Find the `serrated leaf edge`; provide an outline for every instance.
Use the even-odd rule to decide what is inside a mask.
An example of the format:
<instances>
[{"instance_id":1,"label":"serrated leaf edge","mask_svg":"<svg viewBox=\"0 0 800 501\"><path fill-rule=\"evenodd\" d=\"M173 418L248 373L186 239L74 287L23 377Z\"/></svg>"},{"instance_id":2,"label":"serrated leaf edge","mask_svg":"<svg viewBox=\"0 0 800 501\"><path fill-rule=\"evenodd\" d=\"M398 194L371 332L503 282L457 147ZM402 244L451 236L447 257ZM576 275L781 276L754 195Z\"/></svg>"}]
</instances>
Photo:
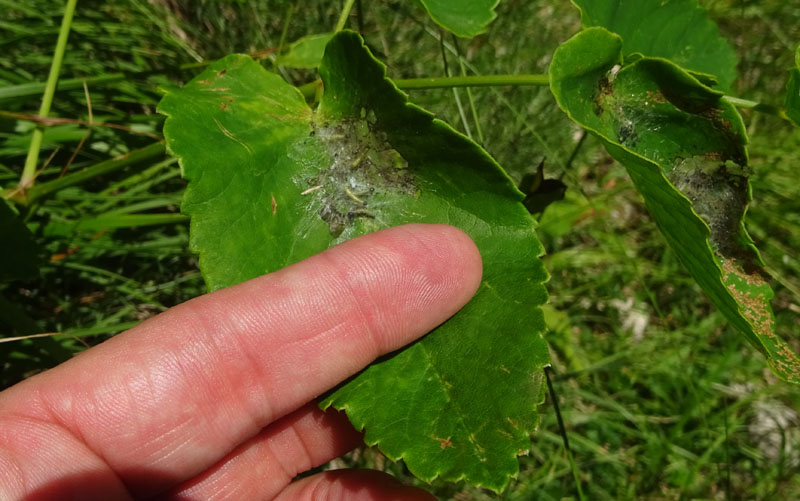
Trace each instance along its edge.
<instances>
[{"instance_id":1,"label":"serrated leaf edge","mask_svg":"<svg viewBox=\"0 0 800 501\"><path fill-rule=\"evenodd\" d=\"M502 167L479 145L473 141L469 137L453 128L447 123L437 118L434 114L410 101L408 94L401 90L387 75L387 67L384 63L374 56L362 38L356 33L349 30L343 30L337 36L357 36L361 45L373 62L380 66L382 78L397 92L404 97L404 106L424 114L430 119L433 126L442 128L462 138L471 144L502 173L507 180L511 190L517 194L520 202L524 199L524 195L517 187ZM496 486L469 480L466 474L451 477L446 475L446 472L438 471L432 476L420 475L413 466L405 462L412 474L429 483L437 478L454 482L465 480L476 486L487 488L499 493L507 486L510 480L518 475L519 471L517 462L517 471L512 474L506 474L504 481ZM344 404L337 405L332 394L319 403L319 407L323 410L332 407L340 411L344 411L355 428L361 431L365 430L366 425L362 418L357 424L351 416L348 405ZM544 386L542 385L538 401L534 402L531 411L536 413L536 422L531 430L523 430L531 436L538 428L541 418L538 408L545 400ZM394 455L384 450L379 439L369 441L365 440L366 445L375 446L385 455L394 461L405 460L405 454ZM549 303L549 296L544 285L550 280L550 273L543 267L546 275L543 281L536 284L545 289L546 297L544 304ZM536 251L536 257L540 258L546 253L540 241L539 247ZM537 221L529 214L529 222L534 232L538 225ZM542 336L541 332L532 335ZM541 370L550 365L548 362ZM518 453L516 457L523 455ZM531 305L537 307L542 305Z\"/></svg>"},{"instance_id":2,"label":"serrated leaf edge","mask_svg":"<svg viewBox=\"0 0 800 501\"><path fill-rule=\"evenodd\" d=\"M679 195L688 203L692 215L704 226L706 234L705 245L713 259L717 270L716 278L725 292L737 306L737 311L750 327L753 332L747 333L747 339L756 340L771 367L774 367L775 358L769 355L770 351L756 333L758 329L753 325L748 314L741 303L731 291L725 282L725 271L719 255L714 251L709 239L711 234L711 229L704 219L697 214L690 199L673 185L664 173L663 169L655 162L611 139L595 129L585 126L572 115L561 103L555 92L552 92L560 109L572 120L588 131L607 142L650 165L657 170L662 179ZM722 96L724 93L711 89L686 70L666 58L651 58L645 57L630 64L634 65L644 60L659 60L671 65L701 86ZM785 378L775 370L776 375L789 382L800 383L800 360L794 352L789 350L788 357L794 361L794 378ZM590 27L583 30L578 34L593 30L601 30L622 41L620 36L603 27ZM785 342L773 331L771 337L777 338L784 344L783 350L789 349ZM750 246L756 253L756 258L761 259L755 246ZM744 225L744 215L740 224ZM623 56L620 51L620 62ZM788 353L782 353L785 357Z\"/></svg>"}]
</instances>

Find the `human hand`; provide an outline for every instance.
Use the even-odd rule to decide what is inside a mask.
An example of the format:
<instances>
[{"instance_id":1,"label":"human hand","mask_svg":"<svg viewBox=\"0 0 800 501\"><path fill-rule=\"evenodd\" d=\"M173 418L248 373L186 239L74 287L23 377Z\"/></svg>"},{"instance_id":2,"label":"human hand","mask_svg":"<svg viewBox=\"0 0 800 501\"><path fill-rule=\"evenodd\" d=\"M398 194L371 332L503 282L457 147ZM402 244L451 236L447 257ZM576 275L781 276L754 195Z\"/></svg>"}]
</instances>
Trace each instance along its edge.
<instances>
[{"instance_id":1,"label":"human hand","mask_svg":"<svg viewBox=\"0 0 800 501\"><path fill-rule=\"evenodd\" d=\"M292 482L294 476L357 447L363 441L342 413L320 411L313 399L369 364L377 357L404 346L446 320L470 299L481 281L481 259L474 244L462 231L443 225L407 225L356 238L282 270L188 301L56 367L0 393L0 499L126 499L158 496L170 499L397 499L432 499L429 493L402 485L384 473L361 470L329 471Z\"/></svg>"}]
</instances>

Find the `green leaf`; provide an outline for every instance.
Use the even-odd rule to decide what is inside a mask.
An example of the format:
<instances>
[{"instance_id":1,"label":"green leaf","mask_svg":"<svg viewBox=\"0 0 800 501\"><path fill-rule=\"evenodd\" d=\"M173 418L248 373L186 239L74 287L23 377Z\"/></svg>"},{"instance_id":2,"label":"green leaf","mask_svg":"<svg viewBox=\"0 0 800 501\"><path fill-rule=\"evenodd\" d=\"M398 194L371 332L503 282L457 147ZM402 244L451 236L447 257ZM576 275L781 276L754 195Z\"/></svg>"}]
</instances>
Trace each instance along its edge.
<instances>
[{"instance_id":1,"label":"green leaf","mask_svg":"<svg viewBox=\"0 0 800 501\"><path fill-rule=\"evenodd\" d=\"M366 428L365 442L376 445L391 459L404 459L411 472L427 481L439 476L500 490L518 470L517 456L530 447L529 435L537 425L536 405L543 400L543 367L550 362L542 334L545 328L540 306L548 300L543 284L547 277L539 258L543 250L534 232L535 223L521 203L522 195L503 171L480 147L412 103L385 76L385 67L374 59L357 35L343 31L329 42L320 70L325 92L317 111L311 111L298 91L245 56L231 55L217 62L181 90L164 97L159 110L168 115L164 129L169 150L179 157L189 183L182 210L191 216L191 246L200 256L200 266L211 290L228 286L293 263L349 238L408 222L445 223L460 227L472 237L483 254L484 281L473 299L458 313L419 342L369 368L327 397L322 405L345 409L356 428Z\"/></svg>"},{"instance_id":2,"label":"green leaf","mask_svg":"<svg viewBox=\"0 0 800 501\"><path fill-rule=\"evenodd\" d=\"M65 143L78 142L85 136L85 130L74 124L68 124L64 125L58 125L44 128L43 134L42 147L46 149L59 147ZM4 141L0 145L0 156L5 157L24 155L29 149L34 127L30 127L30 132L26 134L18 134L11 135Z\"/></svg>"},{"instance_id":3,"label":"green leaf","mask_svg":"<svg viewBox=\"0 0 800 501\"><path fill-rule=\"evenodd\" d=\"M787 93L785 103L787 116L798 126L800 126L800 46L798 46L795 57L795 67L790 69L790 78L787 87Z\"/></svg>"},{"instance_id":4,"label":"green leaf","mask_svg":"<svg viewBox=\"0 0 800 501\"><path fill-rule=\"evenodd\" d=\"M332 37L332 33L307 35L290 44L286 52L278 56L277 63L280 65L293 68L307 68L309 69L318 67L322 59L325 47Z\"/></svg>"},{"instance_id":5,"label":"green leaf","mask_svg":"<svg viewBox=\"0 0 800 501\"><path fill-rule=\"evenodd\" d=\"M419 0L433 20L444 28L459 36L470 38L485 32L487 27L496 17L495 8L500 0Z\"/></svg>"},{"instance_id":6,"label":"green leaf","mask_svg":"<svg viewBox=\"0 0 800 501\"><path fill-rule=\"evenodd\" d=\"M3 247L3 257L0 261L0 282L13 280L33 278L38 276L39 250L32 235L24 223L7 204L4 200L0 199L0 241Z\"/></svg>"},{"instance_id":7,"label":"green leaf","mask_svg":"<svg viewBox=\"0 0 800 501\"><path fill-rule=\"evenodd\" d=\"M773 293L763 276L760 257L743 225L743 219L750 194L747 172L746 134L741 118L735 108L721 99L722 94L703 85L691 75L664 59L641 58L630 64L623 64L623 40L603 28L590 28L580 33L557 49L550 68L551 88L560 107L575 121L600 138L611 155L624 165L671 248L727 319L766 355L775 373L787 381L800 383L800 362L787 344L775 334L773 313L770 304Z\"/></svg>"},{"instance_id":8,"label":"green leaf","mask_svg":"<svg viewBox=\"0 0 800 501\"><path fill-rule=\"evenodd\" d=\"M709 75L715 76L722 89L729 89L736 77L737 58L734 50L726 40L719 35L718 27L708 16L706 11L698 5L697 0L572 0L581 12L581 19L583 27L603 27L621 36L623 41L622 51L626 59L637 53L650 57L661 57L670 60L690 72L696 72L695 76L706 84L710 84Z\"/></svg>"}]
</instances>

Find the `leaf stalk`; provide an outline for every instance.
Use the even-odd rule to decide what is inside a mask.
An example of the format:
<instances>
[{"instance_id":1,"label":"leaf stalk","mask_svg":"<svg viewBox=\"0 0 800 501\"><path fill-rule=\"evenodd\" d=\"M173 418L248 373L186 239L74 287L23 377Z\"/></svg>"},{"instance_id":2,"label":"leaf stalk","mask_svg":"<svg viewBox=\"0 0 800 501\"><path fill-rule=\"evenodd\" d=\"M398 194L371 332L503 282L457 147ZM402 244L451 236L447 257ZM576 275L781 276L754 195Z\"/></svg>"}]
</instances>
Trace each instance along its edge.
<instances>
[{"instance_id":1,"label":"leaf stalk","mask_svg":"<svg viewBox=\"0 0 800 501\"><path fill-rule=\"evenodd\" d=\"M504 75L480 75L435 77L400 79L393 79L394 84L402 90L433 89L441 88L472 87L515 86L549 86L549 76L545 74ZM314 99L317 90L320 86L320 81L316 80L297 87L307 100Z\"/></svg>"},{"instance_id":2,"label":"leaf stalk","mask_svg":"<svg viewBox=\"0 0 800 501\"><path fill-rule=\"evenodd\" d=\"M526 85L545 86L549 85L549 75L545 74L522 74L520 75L472 75L466 76L440 77L415 78L407 79L397 79L393 81L401 90L463 87L504 86L519 86Z\"/></svg>"},{"instance_id":3,"label":"leaf stalk","mask_svg":"<svg viewBox=\"0 0 800 501\"><path fill-rule=\"evenodd\" d=\"M722 100L739 108L745 109L749 109L763 113L773 115L788 121L791 121L787 115L786 110L780 107L748 100L726 95L722 97Z\"/></svg>"},{"instance_id":4,"label":"leaf stalk","mask_svg":"<svg viewBox=\"0 0 800 501\"><path fill-rule=\"evenodd\" d=\"M338 33L343 29L345 25L355 2L355 0L346 0L346 2L341 13L334 30L334 33Z\"/></svg>"},{"instance_id":5,"label":"leaf stalk","mask_svg":"<svg viewBox=\"0 0 800 501\"><path fill-rule=\"evenodd\" d=\"M68 0L65 8L54 54L38 116L47 117L51 107L65 51L77 0ZM33 185L36 175L36 169L43 139L43 127L36 127L33 132L32 138L19 184L21 189L26 190Z\"/></svg>"}]
</instances>

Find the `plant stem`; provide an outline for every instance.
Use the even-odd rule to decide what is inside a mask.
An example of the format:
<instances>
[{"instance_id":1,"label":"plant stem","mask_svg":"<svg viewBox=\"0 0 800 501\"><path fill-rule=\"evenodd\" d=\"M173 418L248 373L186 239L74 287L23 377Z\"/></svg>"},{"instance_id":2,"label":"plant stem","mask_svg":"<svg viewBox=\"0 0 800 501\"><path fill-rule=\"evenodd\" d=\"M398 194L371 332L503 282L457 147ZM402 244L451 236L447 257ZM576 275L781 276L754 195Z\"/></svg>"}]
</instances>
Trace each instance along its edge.
<instances>
[{"instance_id":1,"label":"plant stem","mask_svg":"<svg viewBox=\"0 0 800 501\"><path fill-rule=\"evenodd\" d=\"M402 90L432 89L441 88L515 86L549 86L549 74L507 74L505 75L484 75L433 77L401 79L393 79L394 84ZM748 109L775 116L789 121L786 111L781 107L770 105L726 95L721 99L739 108ZM298 90L308 99L312 99L319 84L315 81L299 86Z\"/></svg>"},{"instance_id":2,"label":"plant stem","mask_svg":"<svg viewBox=\"0 0 800 501\"><path fill-rule=\"evenodd\" d=\"M463 87L523 86L549 86L549 76L545 74L526 74L524 75L477 75L467 76L396 79L392 81L402 90L429 89ZM316 91L320 84L318 80L297 87L306 99L313 99Z\"/></svg>"},{"instance_id":3,"label":"plant stem","mask_svg":"<svg viewBox=\"0 0 800 501\"><path fill-rule=\"evenodd\" d=\"M722 100L739 108L748 109L779 117L785 120L790 121L784 109L777 106L770 105L726 95L722 97Z\"/></svg>"},{"instance_id":4,"label":"plant stem","mask_svg":"<svg viewBox=\"0 0 800 501\"><path fill-rule=\"evenodd\" d=\"M68 0L66 5L48 78L39 112L39 117L46 117L50 111L70 30L73 16L77 0ZM22 189L28 189L33 185L36 174L36 169L43 138L43 131L42 127L36 127L33 132L30 146L19 184Z\"/></svg>"},{"instance_id":5,"label":"plant stem","mask_svg":"<svg viewBox=\"0 0 800 501\"><path fill-rule=\"evenodd\" d=\"M62 80L57 83L57 90L68 90L81 88L84 82L90 85L119 81L125 79L126 75L122 73L114 73L85 78L75 78ZM0 88L0 101L12 100L14 98L28 96L41 93L46 87L46 82L30 82L22 84L13 85Z\"/></svg>"},{"instance_id":6,"label":"plant stem","mask_svg":"<svg viewBox=\"0 0 800 501\"><path fill-rule=\"evenodd\" d=\"M283 52L288 31L291 20L295 6L296 2L292 2L289 6L287 11L279 41L278 48L276 55L276 58L273 62L277 61L277 58L280 57Z\"/></svg>"},{"instance_id":7,"label":"plant stem","mask_svg":"<svg viewBox=\"0 0 800 501\"><path fill-rule=\"evenodd\" d=\"M62 226L69 227L70 231L98 231L122 228L129 228L189 222L189 217L183 214L177 213L147 213L145 214L111 214L73 221L55 222L50 223L53 227L58 226Z\"/></svg>"},{"instance_id":8,"label":"plant stem","mask_svg":"<svg viewBox=\"0 0 800 501\"><path fill-rule=\"evenodd\" d=\"M87 121L83 120L58 117L41 117L37 115L31 115L3 110L0 110L0 117L6 117L24 121L31 121L42 127L47 127L68 124L84 125L91 127L105 127L125 131L130 133L149 137L156 140L162 140L159 136L145 132L137 131L129 127L112 123ZM160 115L152 115L146 118L150 120L159 120ZM128 119L130 122L130 115Z\"/></svg>"},{"instance_id":9,"label":"plant stem","mask_svg":"<svg viewBox=\"0 0 800 501\"><path fill-rule=\"evenodd\" d=\"M102 212L107 210L114 205L125 200L124 197L139 193L148 189L154 184L154 178L157 182L161 177L155 178L156 174L160 174L161 171L177 163L177 158L172 157L157 163L141 172L138 172L122 180L112 184L99 192L98 195L112 197L94 208L94 212ZM84 199L84 201L78 204L76 209L80 210L93 202L88 199ZM175 168L174 176L179 175L180 171ZM119 196L124 189L125 191L124 196ZM113 193L119 193L116 195L112 196Z\"/></svg>"},{"instance_id":10,"label":"plant stem","mask_svg":"<svg viewBox=\"0 0 800 501\"><path fill-rule=\"evenodd\" d=\"M560 411L557 395L551 381L550 374L553 370L551 366L546 366L544 370L547 386L549 391L563 443L574 479L578 496L581 501L586 499L582 490L580 475L570 447L566 430Z\"/></svg>"},{"instance_id":11,"label":"plant stem","mask_svg":"<svg viewBox=\"0 0 800 501\"><path fill-rule=\"evenodd\" d=\"M457 108L466 134L469 139L473 139L469 124L466 117L461 101L458 89L453 86L452 91ZM444 73L447 78L451 76L449 69L444 42L444 38L440 32L439 38L441 53L444 68Z\"/></svg>"},{"instance_id":12,"label":"plant stem","mask_svg":"<svg viewBox=\"0 0 800 501\"><path fill-rule=\"evenodd\" d=\"M26 192L18 193L7 197L25 205L30 205L39 199L69 186L76 185L100 175L105 174L129 165L161 156L165 151L164 143L158 142L109 160L104 161L77 172L37 185Z\"/></svg>"},{"instance_id":13,"label":"plant stem","mask_svg":"<svg viewBox=\"0 0 800 501\"><path fill-rule=\"evenodd\" d=\"M477 134L479 144L484 144L484 139L473 97L470 87L466 87L466 92ZM460 68L462 78L467 76L466 66L463 58L461 55L460 48L458 42L458 38L453 34L452 36L453 44L457 52L457 58Z\"/></svg>"},{"instance_id":14,"label":"plant stem","mask_svg":"<svg viewBox=\"0 0 800 501\"><path fill-rule=\"evenodd\" d=\"M130 321L112 325L96 325L91 327L83 328L68 329L62 332L55 332L41 333L21 336L9 337L0 337L0 343L5 343L37 338L41 338L58 336L77 337L83 337L104 334L108 334L120 332L129 329L138 325L142 321Z\"/></svg>"},{"instance_id":15,"label":"plant stem","mask_svg":"<svg viewBox=\"0 0 800 501\"><path fill-rule=\"evenodd\" d=\"M341 13L333 33L338 33L344 28L353 6L356 0L346 0L346 2Z\"/></svg>"},{"instance_id":16,"label":"plant stem","mask_svg":"<svg viewBox=\"0 0 800 501\"><path fill-rule=\"evenodd\" d=\"M527 74L525 75L481 75L446 77L437 77L402 79L397 79L393 81L399 88L404 90L417 89L426 89L460 87L505 86L516 86L529 85L544 86L549 85L549 76L546 74Z\"/></svg>"},{"instance_id":17,"label":"plant stem","mask_svg":"<svg viewBox=\"0 0 800 501\"><path fill-rule=\"evenodd\" d=\"M363 8L361 0L356 0L357 19L357 23L358 31L362 33L364 32L364 15Z\"/></svg>"}]
</instances>

